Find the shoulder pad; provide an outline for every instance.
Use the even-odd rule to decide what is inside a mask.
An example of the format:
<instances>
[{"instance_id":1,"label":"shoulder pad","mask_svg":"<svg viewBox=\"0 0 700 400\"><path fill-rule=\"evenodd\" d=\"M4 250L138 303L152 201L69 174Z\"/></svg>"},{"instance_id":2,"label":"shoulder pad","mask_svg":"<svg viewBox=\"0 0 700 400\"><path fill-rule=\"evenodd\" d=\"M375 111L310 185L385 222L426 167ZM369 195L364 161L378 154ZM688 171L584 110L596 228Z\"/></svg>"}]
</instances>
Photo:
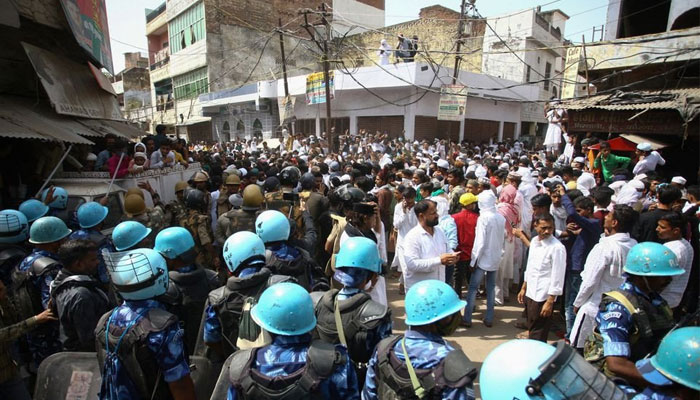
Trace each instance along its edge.
<instances>
[{"instance_id":1,"label":"shoulder pad","mask_svg":"<svg viewBox=\"0 0 700 400\"><path fill-rule=\"evenodd\" d=\"M320 377L325 378L331 375L336 366L347 363L347 359L346 355L337 350L334 344L332 344L319 340L314 340L308 350L307 357L307 361L309 364Z\"/></svg>"},{"instance_id":2,"label":"shoulder pad","mask_svg":"<svg viewBox=\"0 0 700 400\"><path fill-rule=\"evenodd\" d=\"M286 282L297 283L297 280L293 277L285 275L280 275L272 274L268 279L268 287L273 285L277 283Z\"/></svg>"},{"instance_id":3,"label":"shoulder pad","mask_svg":"<svg viewBox=\"0 0 700 400\"><path fill-rule=\"evenodd\" d=\"M9 260L16 259L24 259L28 253L18 246L10 246L0 251L0 264L1 264Z\"/></svg>"},{"instance_id":4,"label":"shoulder pad","mask_svg":"<svg viewBox=\"0 0 700 400\"><path fill-rule=\"evenodd\" d=\"M389 311L386 305L370 300L364 303L361 307L359 315L360 321L358 321L362 324L366 324L375 321L383 319L387 315Z\"/></svg>"},{"instance_id":5,"label":"shoulder pad","mask_svg":"<svg viewBox=\"0 0 700 400\"><path fill-rule=\"evenodd\" d=\"M213 305L217 305L221 303L226 299L227 295L226 290L226 286L222 286L213 290L209 292L208 299L209 303Z\"/></svg>"},{"instance_id":6,"label":"shoulder pad","mask_svg":"<svg viewBox=\"0 0 700 400\"><path fill-rule=\"evenodd\" d=\"M230 382L237 383L241 381L243 373L246 372L249 362L254 354L256 348L250 348L236 351L235 353L230 356L229 371L228 370Z\"/></svg>"},{"instance_id":7,"label":"shoulder pad","mask_svg":"<svg viewBox=\"0 0 700 400\"><path fill-rule=\"evenodd\" d=\"M316 308L318 304L325 294L327 292L319 291L314 291L310 293L310 294L314 307L315 308Z\"/></svg>"},{"instance_id":8,"label":"shoulder pad","mask_svg":"<svg viewBox=\"0 0 700 400\"><path fill-rule=\"evenodd\" d=\"M207 282L208 282L211 288L217 288L221 286L219 280L218 275L215 271L208 269L204 268L205 273Z\"/></svg>"},{"instance_id":9,"label":"shoulder pad","mask_svg":"<svg viewBox=\"0 0 700 400\"><path fill-rule=\"evenodd\" d=\"M448 353L444 361L444 378L449 383L455 383L468 376L468 382L473 382L477 375L477 371L475 366L461 350L455 349Z\"/></svg>"},{"instance_id":10,"label":"shoulder pad","mask_svg":"<svg viewBox=\"0 0 700 400\"><path fill-rule=\"evenodd\" d=\"M149 310L148 315L148 320L150 323L150 332L162 331L169 326L177 321L177 317L173 314L165 310L158 308L154 308Z\"/></svg>"},{"instance_id":11,"label":"shoulder pad","mask_svg":"<svg viewBox=\"0 0 700 400\"><path fill-rule=\"evenodd\" d=\"M166 293L165 293L158 297L158 301L160 301L169 305L176 305L182 302L182 293L178 286L173 280L169 280L167 289Z\"/></svg>"},{"instance_id":12,"label":"shoulder pad","mask_svg":"<svg viewBox=\"0 0 700 400\"><path fill-rule=\"evenodd\" d=\"M49 257L40 257L33 261L29 271L31 275L36 276L40 276L52 269L57 269L61 267L60 262Z\"/></svg>"}]
</instances>

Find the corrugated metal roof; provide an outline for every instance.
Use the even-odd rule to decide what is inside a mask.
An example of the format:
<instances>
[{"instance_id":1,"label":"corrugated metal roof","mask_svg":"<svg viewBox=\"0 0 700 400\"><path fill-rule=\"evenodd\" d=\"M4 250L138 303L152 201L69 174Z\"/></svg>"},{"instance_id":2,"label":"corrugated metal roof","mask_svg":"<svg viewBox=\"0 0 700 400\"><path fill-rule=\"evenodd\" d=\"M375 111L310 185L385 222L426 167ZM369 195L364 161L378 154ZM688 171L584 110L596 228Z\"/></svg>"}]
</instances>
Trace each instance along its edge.
<instances>
[{"instance_id":1,"label":"corrugated metal roof","mask_svg":"<svg viewBox=\"0 0 700 400\"><path fill-rule=\"evenodd\" d=\"M81 124L90 129L99 132L103 136L109 134L111 134L128 139L132 139L146 134L146 133L127 124L114 121L97 119L78 119L77 121Z\"/></svg>"},{"instance_id":2,"label":"corrugated metal roof","mask_svg":"<svg viewBox=\"0 0 700 400\"><path fill-rule=\"evenodd\" d=\"M40 105L35 105L30 101L22 98L0 97L0 121L4 121L0 128L0 136L19 138L51 140L79 144L95 144L79 135L85 131L76 128L75 121L59 116L50 108Z\"/></svg>"},{"instance_id":3,"label":"corrugated metal roof","mask_svg":"<svg viewBox=\"0 0 700 400\"><path fill-rule=\"evenodd\" d=\"M691 88L687 89L676 89L661 91L651 91L629 92L625 93L617 92L612 94L596 95L586 98L582 98L571 100L566 100L562 102L563 107L569 110L581 110L593 108L615 111L622 110L662 110L666 109L679 110L685 108L687 104L694 103L699 106L697 103L700 98L700 88Z\"/></svg>"}]
</instances>

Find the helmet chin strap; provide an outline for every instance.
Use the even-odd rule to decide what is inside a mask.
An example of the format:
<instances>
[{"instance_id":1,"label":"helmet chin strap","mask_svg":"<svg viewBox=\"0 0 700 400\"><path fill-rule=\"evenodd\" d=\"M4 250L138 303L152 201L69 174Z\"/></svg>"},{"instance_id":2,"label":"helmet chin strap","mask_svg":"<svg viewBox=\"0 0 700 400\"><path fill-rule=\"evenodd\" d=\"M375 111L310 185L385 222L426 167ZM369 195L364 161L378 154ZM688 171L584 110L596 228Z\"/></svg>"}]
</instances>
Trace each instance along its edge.
<instances>
[{"instance_id":1,"label":"helmet chin strap","mask_svg":"<svg viewBox=\"0 0 700 400\"><path fill-rule=\"evenodd\" d=\"M653 292L649 284L646 276L642 276L644 282L646 286L646 288L649 293Z\"/></svg>"}]
</instances>

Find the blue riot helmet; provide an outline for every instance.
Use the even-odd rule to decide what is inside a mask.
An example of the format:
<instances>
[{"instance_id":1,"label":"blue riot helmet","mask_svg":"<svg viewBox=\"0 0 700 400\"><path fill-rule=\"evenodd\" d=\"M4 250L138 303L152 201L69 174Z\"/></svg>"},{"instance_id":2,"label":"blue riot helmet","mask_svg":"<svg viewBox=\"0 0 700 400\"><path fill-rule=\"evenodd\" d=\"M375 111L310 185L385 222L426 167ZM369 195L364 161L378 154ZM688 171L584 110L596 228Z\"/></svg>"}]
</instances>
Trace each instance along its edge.
<instances>
[{"instance_id":1,"label":"blue riot helmet","mask_svg":"<svg viewBox=\"0 0 700 400\"><path fill-rule=\"evenodd\" d=\"M53 197L54 199L48 206L55 209L65 209L67 205L68 197L68 193L64 188L60 187L54 187ZM42 190L41 200L45 201L48 194L49 188Z\"/></svg>"},{"instance_id":2,"label":"blue riot helmet","mask_svg":"<svg viewBox=\"0 0 700 400\"><path fill-rule=\"evenodd\" d=\"M268 210L261 213L257 218L255 223L256 233L263 241L266 244L271 242L284 241L288 240L290 233L290 225L286 216L281 212L274 210Z\"/></svg>"},{"instance_id":3,"label":"blue riot helmet","mask_svg":"<svg viewBox=\"0 0 700 400\"><path fill-rule=\"evenodd\" d=\"M108 214L108 208L96 202L93 201L82 204L77 210L77 216L79 224L81 228L91 228L96 226L102 222L106 218Z\"/></svg>"},{"instance_id":4,"label":"blue riot helmet","mask_svg":"<svg viewBox=\"0 0 700 400\"><path fill-rule=\"evenodd\" d=\"M688 326L673 330L662 339L655 355L650 358L637 361L636 365L645 380L656 386L671 386L674 382L700 392L700 327L694 326Z\"/></svg>"},{"instance_id":5,"label":"blue riot helmet","mask_svg":"<svg viewBox=\"0 0 700 400\"><path fill-rule=\"evenodd\" d=\"M187 258L186 262L194 261L195 256L194 251L195 242L191 234L186 228L180 227L171 227L163 230L156 235L154 249L161 253L165 257L169 259L174 259L180 257Z\"/></svg>"},{"instance_id":6,"label":"blue riot helmet","mask_svg":"<svg viewBox=\"0 0 700 400\"><path fill-rule=\"evenodd\" d=\"M12 244L21 243L28 239L29 235L29 231L27 217L22 212L15 210L8 209L0 211L0 243L5 244Z\"/></svg>"},{"instance_id":7,"label":"blue riot helmet","mask_svg":"<svg viewBox=\"0 0 700 400\"><path fill-rule=\"evenodd\" d=\"M49 216L40 218L33 223L30 229L30 236L29 243L34 244L43 244L56 242L65 238L72 232L60 218Z\"/></svg>"},{"instance_id":8,"label":"blue riot helmet","mask_svg":"<svg viewBox=\"0 0 700 400\"><path fill-rule=\"evenodd\" d=\"M49 207L42 202L36 199L30 199L25 201L19 205L19 211L23 213L26 217L29 223L30 223L41 217L45 216L49 212Z\"/></svg>"},{"instance_id":9,"label":"blue riot helmet","mask_svg":"<svg viewBox=\"0 0 700 400\"><path fill-rule=\"evenodd\" d=\"M116 251L124 251L134 247L148 237L152 231L151 229L136 221L126 221L117 225L112 232L112 238Z\"/></svg>"},{"instance_id":10,"label":"blue riot helmet","mask_svg":"<svg viewBox=\"0 0 700 400\"><path fill-rule=\"evenodd\" d=\"M632 247L628 253L624 268L623 268L626 273L639 276L671 276L680 275L686 272L680 266L677 258L670 248L655 242L642 242Z\"/></svg>"},{"instance_id":11,"label":"blue riot helmet","mask_svg":"<svg viewBox=\"0 0 700 400\"><path fill-rule=\"evenodd\" d=\"M370 277L372 273L381 274L382 261L379 255L377 244L369 238L361 237L350 237L343 242L337 255L335 263L336 269L332 278L345 286L356 288L363 284Z\"/></svg>"},{"instance_id":12,"label":"blue riot helmet","mask_svg":"<svg viewBox=\"0 0 700 400\"><path fill-rule=\"evenodd\" d=\"M252 232L246 231L241 231L235 233L228 238L225 243L223 249L223 258L228 268L231 273L236 273L240 268L257 264L261 266L265 264L265 247L262 239Z\"/></svg>"},{"instance_id":13,"label":"blue riot helmet","mask_svg":"<svg viewBox=\"0 0 700 400\"><path fill-rule=\"evenodd\" d=\"M251 311L251 316L258 325L269 332L280 335L299 335L311 331L316 325L316 319L312 300L308 292L300 285L288 282L282 282L270 286L263 292L258 301Z\"/></svg>"},{"instance_id":14,"label":"blue riot helmet","mask_svg":"<svg viewBox=\"0 0 700 400\"><path fill-rule=\"evenodd\" d=\"M416 326L427 325L454 314L458 312L466 306L466 301L460 300L453 288L442 281L436 280L424 280L413 285L406 294L405 302L406 320L406 324L410 326Z\"/></svg>"},{"instance_id":15,"label":"blue riot helmet","mask_svg":"<svg viewBox=\"0 0 700 400\"><path fill-rule=\"evenodd\" d=\"M142 248L121 252L111 252L103 251L103 256L105 260L111 283L124 300L142 300L151 299L166 293L169 279L166 260L160 253L152 249Z\"/></svg>"},{"instance_id":16,"label":"blue riot helmet","mask_svg":"<svg viewBox=\"0 0 700 400\"><path fill-rule=\"evenodd\" d=\"M500 345L489 354L482 365L480 373L480 385L481 395L484 400L499 400L512 398L537 400L588 399L624 400L628 398L624 391L577 353L575 349L562 342L557 342L556 347L543 342L527 339L509 341Z\"/></svg>"}]
</instances>

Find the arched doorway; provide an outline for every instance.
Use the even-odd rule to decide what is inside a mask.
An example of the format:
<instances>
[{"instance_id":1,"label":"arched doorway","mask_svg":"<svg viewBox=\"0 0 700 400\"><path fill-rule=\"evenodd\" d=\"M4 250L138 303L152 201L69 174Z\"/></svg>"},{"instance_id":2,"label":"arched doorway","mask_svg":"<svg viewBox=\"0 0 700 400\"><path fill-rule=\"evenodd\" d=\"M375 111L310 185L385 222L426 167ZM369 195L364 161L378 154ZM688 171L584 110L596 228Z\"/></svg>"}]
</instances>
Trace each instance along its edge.
<instances>
[{"instance_id":1,"label":"arched doorway","mask_svg":"<svg viewBox=\"0 0 700 400\"><path fill-rule=\"evenodd\" d=\"M229 142L231 140L230 131L230 126L228 121L226 121L223 123L221 139L225 142Z\"/></svg>"},{"instance_id":2,"label":"arched doorway","mask_svg":"<svg viewBox=\"0 0 700 400\"><path fill-rule=\"evenodd\" d=\"M263 126L260 120L256 118L253 124L253 136L256 137L262 137L262 132Z\"/></svg>"},{"instance_id":3,"label":"arched doorway","mask_svg":"<svg viewBox=\"0 0 700 400\"><path fill-rule=\"evenodd\" d=\"M239 119L236 126L236 137L241 138L245 136L245 125L242 120Z\"/></svg>"}]
</instances>

